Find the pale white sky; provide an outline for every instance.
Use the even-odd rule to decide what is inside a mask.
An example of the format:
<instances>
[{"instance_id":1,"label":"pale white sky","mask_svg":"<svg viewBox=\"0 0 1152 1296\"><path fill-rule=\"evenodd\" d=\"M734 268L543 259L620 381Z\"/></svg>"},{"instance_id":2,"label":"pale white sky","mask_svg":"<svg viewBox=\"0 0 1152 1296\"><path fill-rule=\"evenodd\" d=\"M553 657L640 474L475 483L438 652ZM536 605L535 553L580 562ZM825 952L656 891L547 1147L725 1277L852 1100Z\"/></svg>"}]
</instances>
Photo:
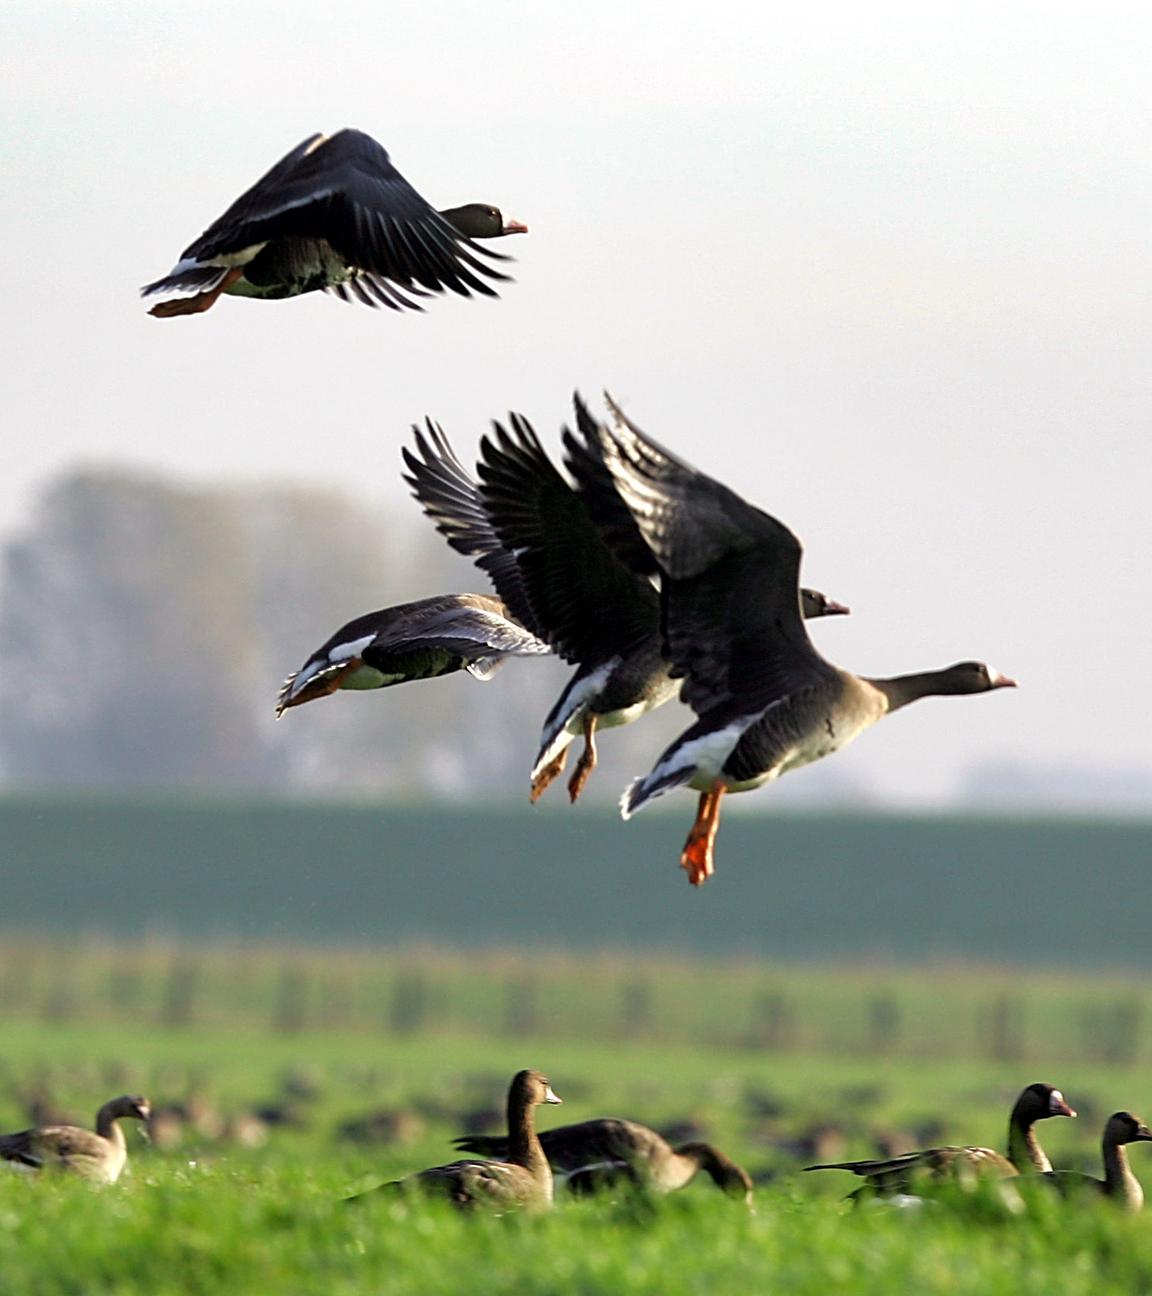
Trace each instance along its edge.
<instances>
[{"instance_id":1,"label":"pale white sky","mask_svg":"<svg viewBox=\"0 0 1152 1296\"><path fill-rule=\"evenodd\" d=\"M852 620L818 628L831 659L861 673L890 674L981 656L1023 681L1018 693L920 704L839 756L900 801L945 798L970 764L986 759L1152 770L1148 492L1152 333L1151 20L1139 5L829 5L500 2L408 5L342 4L10 0L0 13L4 279L0 536L16 526L49 476L80 460L126 462L205 479L270 477L335 482L405 510L397 452L411 422L431 412L466 450L492 417L516 406L553 437L574 389L611 388L640 425L790 524L807 542L806 579L854 607ZM509 243L517 279L498 302L433 301L423 318L368 311L318 295L286 304L225 300L203 317L154 321L135 296L246 186L301 137L346 124L377 136L406 177L437 205L491 200L533 229Z\"/></svg>"}]
</instances>

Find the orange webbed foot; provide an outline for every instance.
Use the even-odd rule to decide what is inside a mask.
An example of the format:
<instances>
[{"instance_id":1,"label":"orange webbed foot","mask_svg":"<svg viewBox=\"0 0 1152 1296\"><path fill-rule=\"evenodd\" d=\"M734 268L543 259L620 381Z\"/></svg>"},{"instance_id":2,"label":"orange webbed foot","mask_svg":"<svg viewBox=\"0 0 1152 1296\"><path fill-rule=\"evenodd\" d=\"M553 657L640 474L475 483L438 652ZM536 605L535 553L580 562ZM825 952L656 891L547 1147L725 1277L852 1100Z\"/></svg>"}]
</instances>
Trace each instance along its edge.
<instances>
[{"instance_id":1,"label":"orange webbed foot","mask_svg":"<svg viewBox=\"0 0 1152 1296\"><path fill-rule=\"evenodd\" d=\"M681 856L681 867L688 873L690 884L698 886L714 873L713 850L716 833L718 828L721 800L727 788L725 783L719 777L708 791L701 794L696 817Z\"/></svg>"},{"instance_id":2,"label":"orange webbed foot","mask_svg":"<svg viewBox=\"0 0 1152 1296\"><path fill-rule=\"evenodd\" d=\"M244 270L240 267L231 268L216 288L185 298L179 298L161 302L149 309L148 315L159 318L167 318L204 312L212 306L223 292L241 277Z\"/></svg>"},{"instance_id":3,"label":"orange webbed foot","mask_svg":"<svg viewBox=\"0 0 1152 1296\"><path fill-rule=\"evenodd\" d=\"M690 885L699 886L715 872L711 836L697 836L693 835L688 841L681 856L680 865L688 874Z\"/></svg>"},{"instance_id":4,"label":"orange webbed foot","mask_svg":"<svg viewBox=\"0 0 1152 1296\"><path fill-rule=\"evenodd\" d=\"M202 298L210 296L209 294L200 294L195 297L175 299L159 303L149 309L147 313L151 316L159 318L167 318L198 313L208 309L213 304L215 297L203 303Z\"/></svg>"},{"instance_id":5,"label":"orange webbed foot","mask_svg":"<svg viewBox=\"0 0 1152 1296\"><path fill-rule=\"evenodd\" d=\"M571 803L575 803L581 794L594 767L596 761L587 759L586 752L580 759L568 783L568 791Z\"/></svg>"},{"instance_id":6,"label":"orange webbed foot","mask_svg":"<svg viewBox=\"0 0 1152 1296\"><path fill-rule=\"evenodd\" d=\"M567 749L565 748L546 766L535 777L532 781L530 793L530 802L534 804L555 779L561 774L565 766L567 758Z\"/></svg>"},{"instance_id":7,"label":"orange webbed foot","mask_svg":"<svg viewBox=\"0 0 1152 1296\"><path fill-rule=\"evenodd\" d=\"M577 765L568 784L568 790L571 803L575 803L581 794L593 769L597 762L595 740L596 716L589 715L585 723L585 745Z\"/></svg>"}]
</instances>

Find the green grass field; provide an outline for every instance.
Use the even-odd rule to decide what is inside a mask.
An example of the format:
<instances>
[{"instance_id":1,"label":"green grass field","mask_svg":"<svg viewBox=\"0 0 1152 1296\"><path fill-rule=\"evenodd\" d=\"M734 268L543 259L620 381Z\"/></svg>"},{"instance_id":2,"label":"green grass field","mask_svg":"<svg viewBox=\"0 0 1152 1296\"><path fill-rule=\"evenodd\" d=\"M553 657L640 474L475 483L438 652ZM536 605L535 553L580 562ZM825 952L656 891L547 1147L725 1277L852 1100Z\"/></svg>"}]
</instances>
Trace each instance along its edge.
<instances>
[{"instance_id":1,"label":"green grass field","mask_svg":"<svg viewBox=\"0 0 1152 1296\"><path fill-rule=\"evenodd\" d=\"M22 1100L38 1091L83 1119L115 1091L145 1091L157 1104L197 1094L225 1117L271 1102L287 1108L295 1125L273 1128L260 1148L195 1133L166 1151L148 1147L130 1126L130 1172L113 1188L12 1175L0 1182L0 1291L8 1293L448 1293L813 1292L1130 1293L1152 1289L1152 1238L1146 1222L1097 1203L1068 1206L1042 1193L1020 1213L991 1192L910 1211L850 1208L840 1199L854 1184L845 1174L800 1175L810 1152L795 1144L824 1125L838 1126L839 1155L868 1155L882 1130L932 1131L933 1141L1002 1144L1009 1105L1022 1085L1041 1078L1060 1086L1082 1117L1041 1127L1055 1164L1099 1172L1096 1148L1104 1116L1121 1106L1151 1116L1143 1045L1106 1055L1092 1043L1118 1034L1117 1004L1143 1011L1126 979L1011 975L992 969L801 968L683 958L640 960L413 953L73 944L70 951L10 942L0 948L6 1027L0 1069L0 1129L23 1124ZM540 1111L541 1126L615 1113L660 1126L690 1120L758 1178L754 1215L699 1182L667 1200L561 1201L548 1218L462 1218L447 1210L375 1198L346 1207L346 1194L453 1156L450 1141L468 1110L501 1105L509 1076L522 1065L544 1068L567 1105ZM379 1108L418 1114L405 1138L387 1144L340 1138L341 1123ZM748 1023L765 1023L763 996L788 1004L789 1027L757 1039ZM1142 1174L1152 1150L1135 1147L1132 1165ZM889 1003L881 1018L899 1029L877 1030L875 1003ZM309 1006L288 1013L294 993Z\"/></svg>"}]
</instances>

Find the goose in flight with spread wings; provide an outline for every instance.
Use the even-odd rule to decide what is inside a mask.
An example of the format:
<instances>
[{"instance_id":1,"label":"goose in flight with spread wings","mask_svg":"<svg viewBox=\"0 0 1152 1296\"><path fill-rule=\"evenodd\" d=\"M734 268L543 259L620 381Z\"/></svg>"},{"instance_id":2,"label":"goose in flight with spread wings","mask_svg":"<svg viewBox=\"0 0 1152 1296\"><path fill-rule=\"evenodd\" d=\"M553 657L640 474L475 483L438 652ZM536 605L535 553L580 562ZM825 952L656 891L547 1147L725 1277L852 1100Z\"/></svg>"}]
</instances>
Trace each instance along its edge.
<instances>
[{"instance_id":1,"label":"goose in flight with spread wings","mask_svg":"<svg viewBox=\"0 0 1152 1296\"><path fill-rule=\"evenodd\" d=\"M395 606L358 617L332 634L281 687L276 709L277 718L288 709L341 690L372 690L466 670L476 679L487 680L508 656L548 654L548 645L508 617L504 604L488 595L463 593L437 596Z\"/></svg>"},{"instance_id":2,"label":"goose in flight with spread wings","mask_svg":"<svg viewBox=\"0 0 1152 1296\"><path fill-rule=\"evenodd\" d=\"M575 485L551 462L529 420L516 413L482 440L477 482L466 472L440 428L429 420L424 431L415 430L415 450L404 450L408 482L425 511L453 548L476 559L513 616L577 669L544 721L540 748L530 777L533 803L562 772L573 740L583 736L584 748L568 784L570 800L577 801L596 762L596 731L629 723L673 697L677 688L663 650L658 593L650 577L656 570L643 539L602 462L598 426L578 396L575 405L579 434L564 430L565 460ZM848 609L815 590L802 590L803 615L813 617L847 613Z\"/></svg>"},{"instance_id":3,"label":"goose in flight with spread wings","mask_svg":"<svg viewBox=\"0 0 1152 1296\"><path fill-rule=\"evenodd\" d=\"M300 143L238 199L189 246L169 274L141 288L141 295L172 294L148 312L160 318L206 312L222 294L276 300L324 289L374 307L422 310L417 299L448 289L461 295L497 296L490 282L509 279L480 257L501 261L509 259L474 242L527 231L525 224L504 219L497 208L479 202L438 212L397 172L384 148L364 132L345 128L332 135L315 134Z\"/></svg>"},{"instance_id":4,"label":"goose in flight with spread wings","mask_svg":"<svg viewBox=\"0 0 1152 1296\"><path fill-rule=\"evenodd\" d=\"M1015 682L982 662L966 661L938 670L887 678L864 678L833 666L816 650L805 628L798 593L801 544L785 525L671 453L634 426L609 398L614 421L599 432L604 460L659 569L665 646L673 677L683 680L680 695L699 718L662 753L651 772L631 783L620 804L625 818L672 788L689 787L700 794L697 814L680 860L692 884L699 885L714 872L713 852L722 799L727 792L749 790L839 750L880 718L924 696L975 694L1015 686Z\"/></svg>"}]
</instances>

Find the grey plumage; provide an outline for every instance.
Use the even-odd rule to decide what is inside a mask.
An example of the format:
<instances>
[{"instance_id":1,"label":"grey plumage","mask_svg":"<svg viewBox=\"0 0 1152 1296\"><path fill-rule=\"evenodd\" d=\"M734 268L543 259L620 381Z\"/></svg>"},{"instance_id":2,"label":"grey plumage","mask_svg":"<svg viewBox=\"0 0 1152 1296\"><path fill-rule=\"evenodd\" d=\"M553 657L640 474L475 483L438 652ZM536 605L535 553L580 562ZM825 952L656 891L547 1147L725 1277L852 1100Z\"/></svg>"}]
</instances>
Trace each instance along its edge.
<instances>
[{"instance_id":1,"label":"grey plumage","mask_svg":"<svg viewBox=\"0 0 1152 1296\"><path fill-rule=\"evenodd\" d=\"M281 687L276 714L339 689L374 689L466 670L478 679L488 679L507 657L549 653L548 645L508 618L504 604L488 595L466 593L443 595L398 605L358 617L332 634Z\"/></svg>"},{"instance_id":2,"label":"grey plumage","mask_svg":"<svg viewBox=\"0 0 1152 1296\"><path fill-rule=\"evenodd\" d=\"M588 1192L623 1182L665 1193L685 1187L700 1171L704 1171L722 1191L749 1202L753 1181L742 1168L708 1142L692 1141L673 1147L658 1132L638 1122L616 1118L599 1118L554 1128L539 1134L541 1146L554 1172L565 1175L573 1192ZM460 1150L498 1158L506 1154L507 1140L500 1136L470 1135L457 1138L453 1143Z\"/></svg>"},{"instance_id":3,"label":"grey plumage","mask_svg":"<svg viewBox=\"0 0 1152 1296\"><path fill-rule=\"evenodd\" d=\"M633 425L609 398L614 422L598 430L603 458L659 570L664 641L674 678L682 679L681 696L699 719L663 752L649 774L633 782L620 803L625 818L667 790L687 785L701 793L700 806L680 862L695 886L711 875L721 796L728 791L748 790L838 750L888 712L922 696L981 692L1014 684L982 663L965 661L945 670L887 679L865 679L834 667L816 650L805 629L799 593L800 542L786 526L673 454Z\"/></svg>"}]
</instances>

